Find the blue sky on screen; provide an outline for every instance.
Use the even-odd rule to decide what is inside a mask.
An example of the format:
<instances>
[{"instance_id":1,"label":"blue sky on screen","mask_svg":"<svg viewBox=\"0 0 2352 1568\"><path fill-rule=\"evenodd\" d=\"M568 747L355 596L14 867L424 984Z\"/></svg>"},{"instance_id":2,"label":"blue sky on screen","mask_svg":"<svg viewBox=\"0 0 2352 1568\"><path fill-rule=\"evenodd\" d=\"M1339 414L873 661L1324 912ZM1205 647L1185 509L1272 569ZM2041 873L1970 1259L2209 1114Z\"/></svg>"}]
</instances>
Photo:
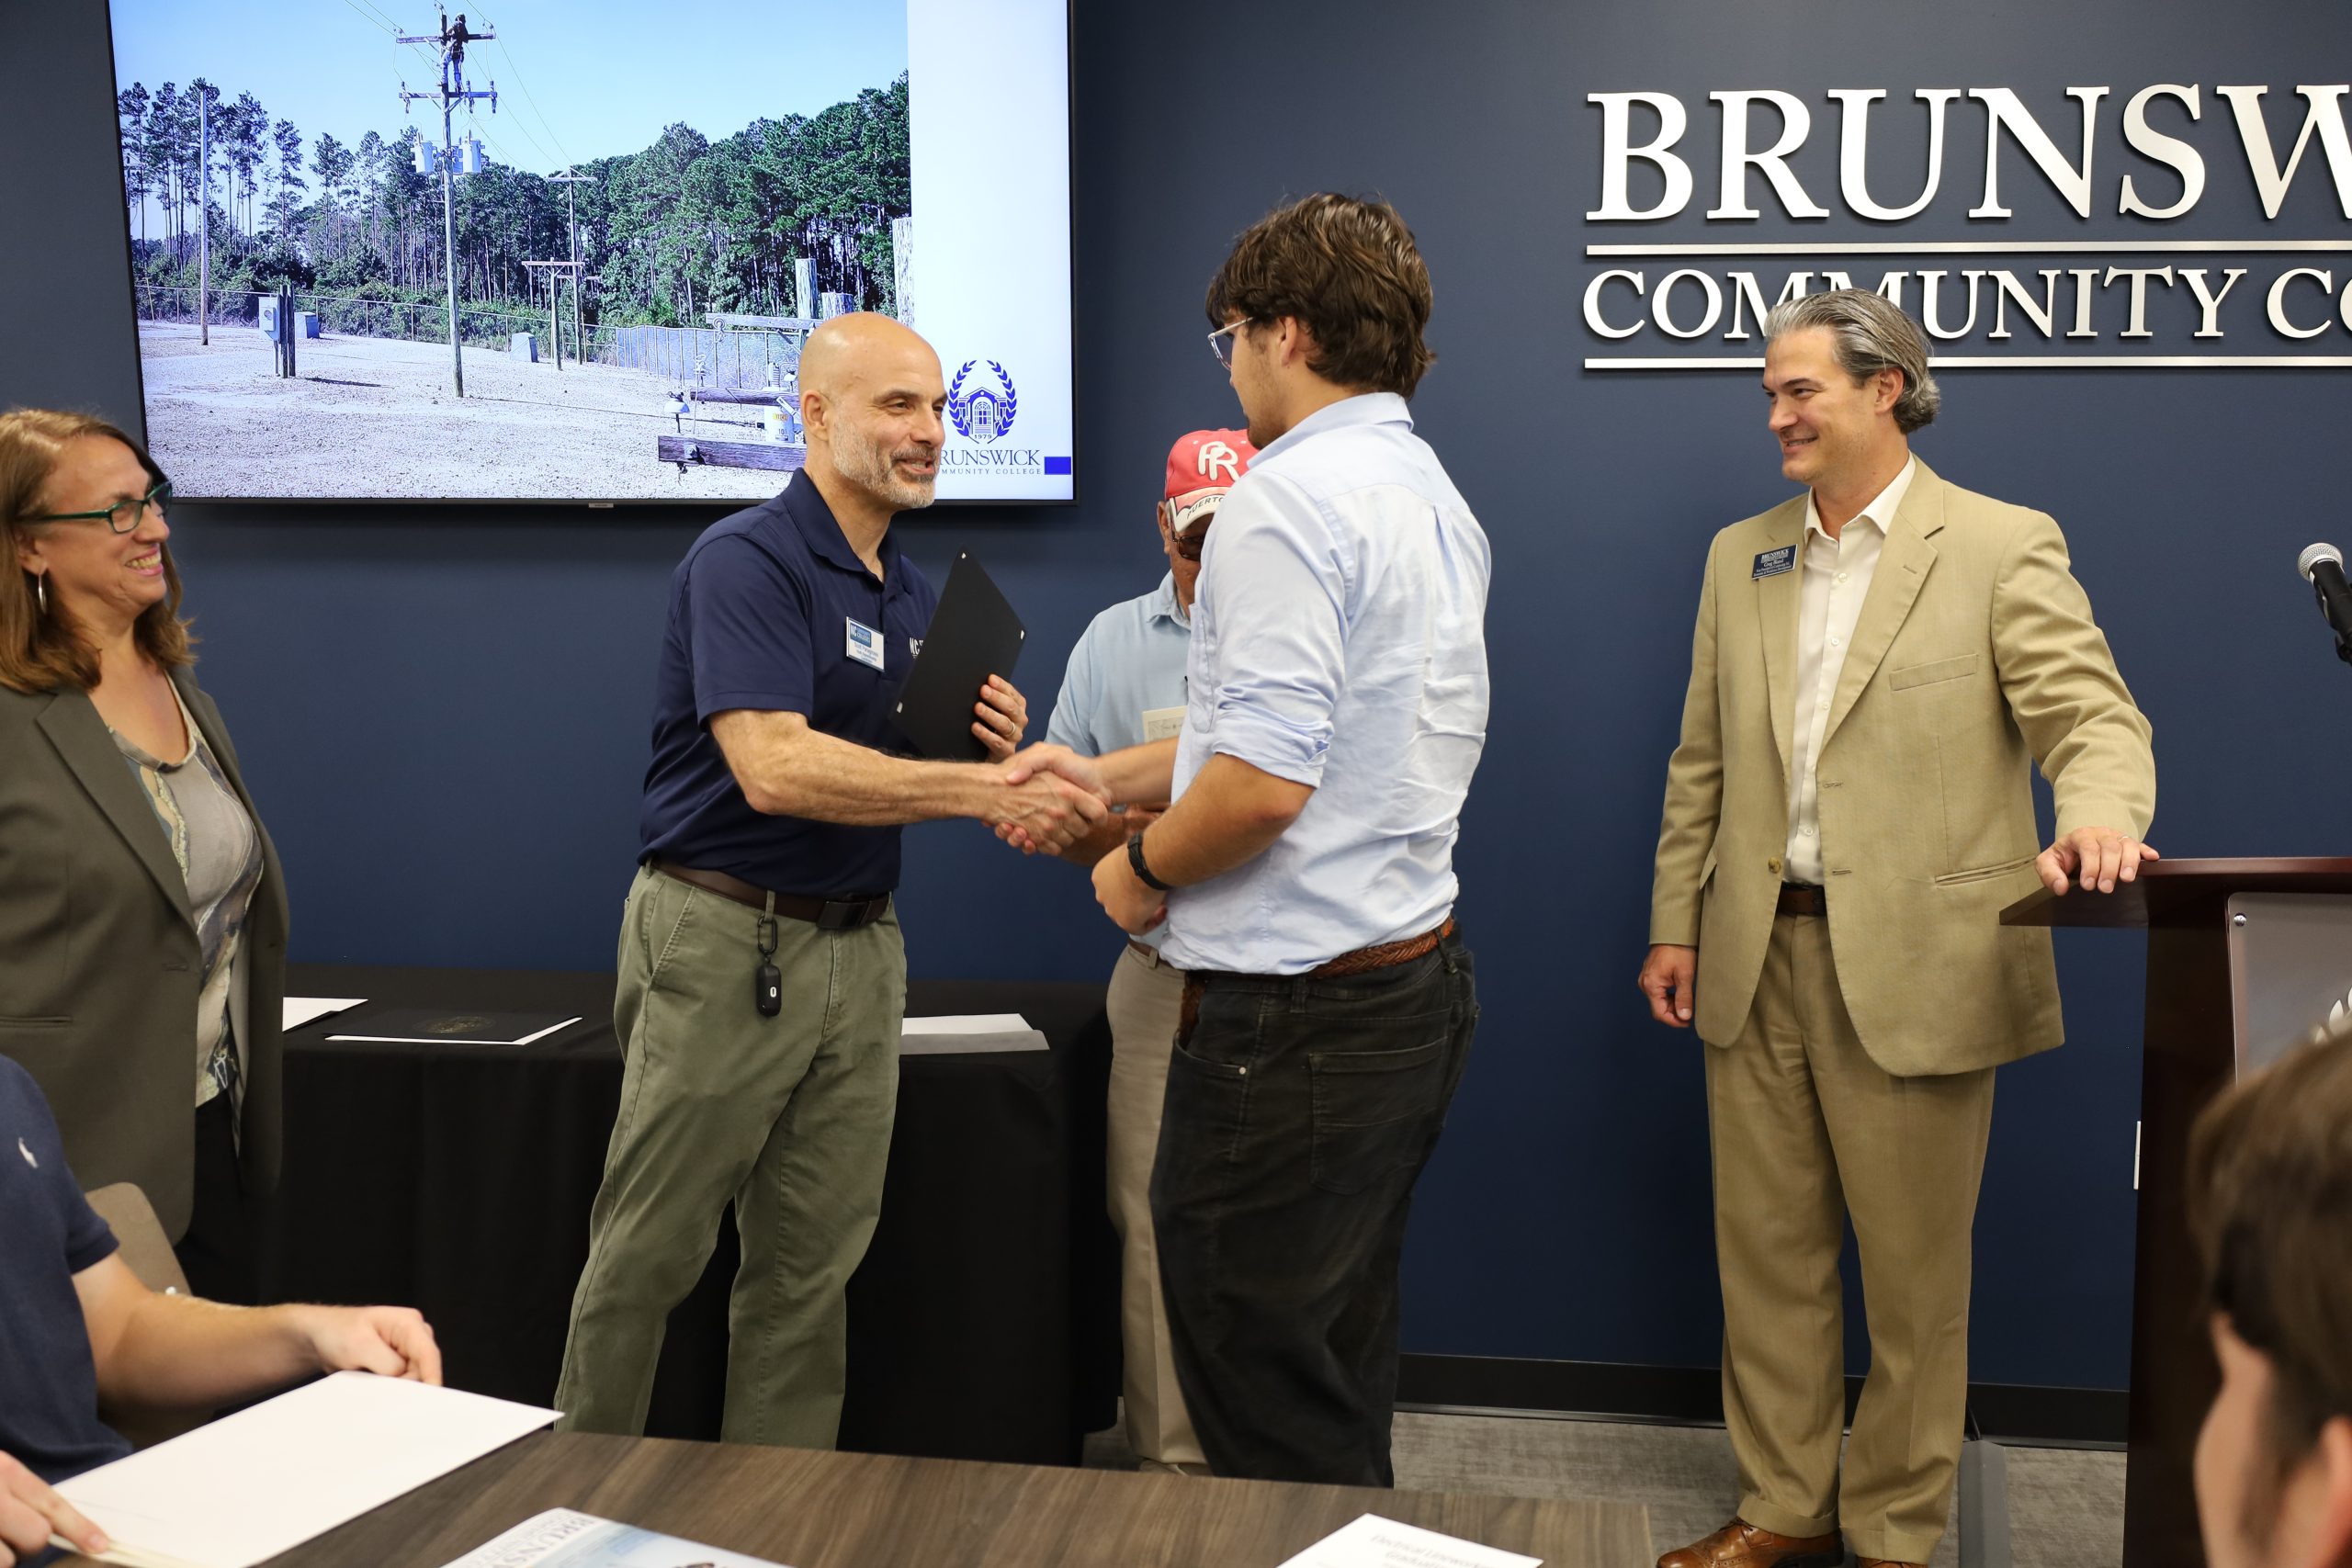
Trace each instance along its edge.
<instances>
[{"instance_id":1,"label":"blue sky on screen","mask_svg":"<svg viewBox=\"0 0 2352 1568\"><path fill-rule=\"evenodd\" d=\"M906 9L901 0L821 6L808 0L696 0L693 5L651 5L643 0L496 0L459 6L472 28L499 35L468 49L469 86L500 89L497 113L481 105L471 122L491 158L537 174L554 173L569 163L640 151L681 119L713 139L733 134L758 118L817 112L865 88L884 86L907 69ZM409 123L438 130L438 108L417 103L404 118L398 89L430 90L437 82L437 51L395 43L392 28L413 37L438 32L436 7L405 0L111 0L118 87L208 78L230 98L251 91L275 118L291 118L311 145L323 130L351 147L369 130L392 139Z\"/></svg>"}]
</instances>

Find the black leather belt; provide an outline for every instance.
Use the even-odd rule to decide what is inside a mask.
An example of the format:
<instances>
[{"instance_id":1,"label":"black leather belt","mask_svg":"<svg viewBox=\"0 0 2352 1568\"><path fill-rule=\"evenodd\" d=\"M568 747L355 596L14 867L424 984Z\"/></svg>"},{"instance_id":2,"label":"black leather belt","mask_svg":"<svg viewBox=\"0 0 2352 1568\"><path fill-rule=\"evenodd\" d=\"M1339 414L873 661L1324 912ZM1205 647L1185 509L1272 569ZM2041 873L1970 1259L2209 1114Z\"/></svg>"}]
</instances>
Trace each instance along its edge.
<instances>
[{"instance_id":1,"label":"black leather belt","mask_svg":"<svg viewBox=\"0 0 2352 1568\"><path fill-rule=\"evenodd\" d=\"M1780 887L1777 907L1778 914L1816 917L1826 917L1827 913L1826 889L1820 885L1783 882Z\"/></svg>"},{"instance_id":2,"label":"black leather belt","mask_svg":"<svg viewBox=\"0 0 2352 1568\"><path fill-rule=\"evenodd\" d=\"M820 898L778 893L773 895L775 914L816 925L825 931L856 930L870 924L890 909L890 895L886 893L869 897ZM765 909L771 891L724 873L684 866L671 861L657 859L650 863L655 872L756 909Z\"/></svg>"}]
</instances>

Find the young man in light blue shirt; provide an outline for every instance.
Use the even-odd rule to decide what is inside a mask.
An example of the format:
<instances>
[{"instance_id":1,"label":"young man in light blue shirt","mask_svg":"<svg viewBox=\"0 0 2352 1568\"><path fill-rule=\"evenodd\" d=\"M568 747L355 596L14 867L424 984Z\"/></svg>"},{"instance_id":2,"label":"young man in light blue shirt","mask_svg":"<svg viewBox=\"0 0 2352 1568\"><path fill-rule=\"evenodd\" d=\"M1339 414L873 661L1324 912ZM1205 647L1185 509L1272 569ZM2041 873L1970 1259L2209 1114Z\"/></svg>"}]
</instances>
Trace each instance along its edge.
<instances>
[{"instance_id":1,"label":"young man in light blue shirt","mask_svg":"<svg viewBox=\"0 0 2352 1568\"><path fill-rule=\"evenodd\" d=\"M1149 1202L1149 1188L1184 975L1159 955L1161 932L1130 935L1109 984L1107 1008L1114 1040L1106 1124L1109 1212L1122 1241L1122 1331L1125 1425L1130 1447L1145 1469L1205 1470L1205 1460L1187 1415L1170 1352ZM1176 735L1183 717L1192 607L1208 528L1227 492L1256 454L1244 432L1204 429L1182 437L1169 454L1163 500L1155 515L1170 570L1155 590L1101 612L1074 648L1047 731L1047 741L1091 758ZM1138 806L1113 816L1062 854L1089 867L1159 815L1158 807Z\"/></svg>"},{"instance_id":2,"label":"young man in light blue shirt","mask_svg":"<svg viewBox=\"0 0 2352 1568\"><path fill-rule=\"evenodd\" d=\"M1482 626L1491 566L1487 540L1431 450L1414 434L1406 400L1432 357L1421 340L1432 297L1412 235L1388 206L1322 194L1274 213L1242 236L1208 292L1207 313L1261 456L1226 500L1206 547L1193 619L1186 711L1180 738L1089 761L1050 746L1017 755L1009 777L1047 768L1117 801L1174 800L1166 814L1094 867L1098 900L1131 933L1168 921L1163 956L1188 972L1151 1195L1178 1377L1208 1461L1218 1475L1387 1485L1399 1319L1397 1273L1408 1207L1464 1063L1477 1017L1470 953L1455 932L1453 844L1484 738L1489 692Z\"/></svg>"}]
</instances>

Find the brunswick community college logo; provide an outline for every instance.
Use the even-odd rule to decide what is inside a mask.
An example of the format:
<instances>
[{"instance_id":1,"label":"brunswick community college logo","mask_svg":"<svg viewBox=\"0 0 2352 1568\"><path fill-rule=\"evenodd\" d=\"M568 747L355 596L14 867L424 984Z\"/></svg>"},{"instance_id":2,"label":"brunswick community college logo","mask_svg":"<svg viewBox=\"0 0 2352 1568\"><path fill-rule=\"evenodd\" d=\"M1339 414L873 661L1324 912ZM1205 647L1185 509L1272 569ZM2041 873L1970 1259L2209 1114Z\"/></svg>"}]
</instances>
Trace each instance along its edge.
<instances>
[{"instance_id":1,"label":"brunswick community college logo","mask_svg":"<svg viewBox=\"0 0 2352 1568\"><path fill-rule=\"evenodd\" d=\"M950 415L958 432L971 441L989 445L1011 431L1017 414L1017 396L1014 384L1000 361L989 360L986 363L997 384L993 389L981 379L967 393L966 385L978 361L967 359L961 367L949 389L948 405Z\"/></svg>"}]
</instances>

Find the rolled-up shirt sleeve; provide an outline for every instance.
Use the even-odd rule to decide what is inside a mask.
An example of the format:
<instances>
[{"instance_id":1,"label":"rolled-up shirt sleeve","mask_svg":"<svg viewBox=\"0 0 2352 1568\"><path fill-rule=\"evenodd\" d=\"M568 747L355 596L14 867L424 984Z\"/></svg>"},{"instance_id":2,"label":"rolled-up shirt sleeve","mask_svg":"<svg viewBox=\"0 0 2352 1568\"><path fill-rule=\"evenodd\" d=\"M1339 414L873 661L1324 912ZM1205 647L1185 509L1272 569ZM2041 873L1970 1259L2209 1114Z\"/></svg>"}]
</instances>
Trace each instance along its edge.
<instances>
[{"instance_id":1,"label":"rolled-up shirt sleeve","mask_svg":"<svg viewBox=\"0 0 2352 1568\"><path fill-rule=\"evenodd\" d=\"M1219 631L1208 671L1213 682L1210 749L1295 783L1318 787L1333 734L1333 716L1343 672L1349 594L1355 564L1329 520L1302 491L1269 473L1234 490L1211 536L1208 571Z\"/></svg>"}]
</instances>

